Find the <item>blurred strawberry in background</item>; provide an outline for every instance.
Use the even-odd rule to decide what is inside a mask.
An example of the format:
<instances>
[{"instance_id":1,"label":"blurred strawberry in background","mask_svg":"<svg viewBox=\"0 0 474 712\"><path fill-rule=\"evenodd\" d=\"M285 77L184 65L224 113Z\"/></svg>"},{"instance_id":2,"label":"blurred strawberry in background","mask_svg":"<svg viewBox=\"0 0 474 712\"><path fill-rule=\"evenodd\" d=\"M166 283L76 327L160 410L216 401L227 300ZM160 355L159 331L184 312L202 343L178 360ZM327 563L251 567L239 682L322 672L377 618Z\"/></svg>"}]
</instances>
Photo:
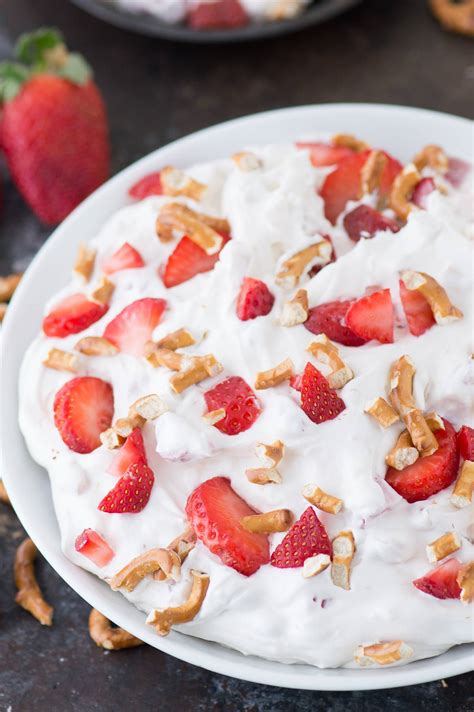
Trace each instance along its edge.
<instances>
[{"instance_id":1,"label":"blurred strawberry in background","mask_svg":"<svg viewBox=\"0 0 474 712\"><path fill-rule=\"evenodd\" d=\"M107 117L103 99L94 81L91 68L79 54L68 52L60 32L54 29L43 28L33 33L21 36L15 48L16 61L0 63L0 146L4 153L11 176L23 197L43 223L53 225L59 223L83 200L108 178L110 153Z\"/></svg>"}]
</instances>

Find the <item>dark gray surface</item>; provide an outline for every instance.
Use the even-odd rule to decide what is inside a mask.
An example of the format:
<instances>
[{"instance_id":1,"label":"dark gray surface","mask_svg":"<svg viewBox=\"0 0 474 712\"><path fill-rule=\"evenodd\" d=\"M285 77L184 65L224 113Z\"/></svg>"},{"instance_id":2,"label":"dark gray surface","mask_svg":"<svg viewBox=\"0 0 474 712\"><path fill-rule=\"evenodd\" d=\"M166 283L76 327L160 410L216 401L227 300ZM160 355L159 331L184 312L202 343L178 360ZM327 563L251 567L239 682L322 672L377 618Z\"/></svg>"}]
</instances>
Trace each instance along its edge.
<instances>
[{"instance_id":1,"label":"dark gray surface","mask_svg":"<svg viewBox=\"0 0 474 712\"><path fill-rule=\"evenodd\" d=\"M149 39L118 30L84 14L65 0L4 0L0 7L0 55L6 55L16 34L46 23L59 25L73 48L83 52L94 66L109 109L112 134L114 172L157 147L199 128L241 115L283 106L334 101L369 101L405 104L436 109L466 116L472 114L474 67L472 44L463 38L441 32L421 0L364 0L361 6L328 23L282 39L237 46L191 46ZM320 693L291 691L245 683L203 671L146 647L108 654L95 647L87 635L88 607L41 561L38 574L48 600L55 606L55 626L46 630L13 603L14 589L10 573L14 548L21 539L21 529L11 511L0 503L0 711L48 712L130 710L265 712L296 710L320 712L365 712L371 710L401 710L474 712L473 674L449 679L446 688L439 682L399 690L358 693ZM8 182L0 222L0 274L25 267L49 233L34 218Z\"/></svg>"}]
</instances>

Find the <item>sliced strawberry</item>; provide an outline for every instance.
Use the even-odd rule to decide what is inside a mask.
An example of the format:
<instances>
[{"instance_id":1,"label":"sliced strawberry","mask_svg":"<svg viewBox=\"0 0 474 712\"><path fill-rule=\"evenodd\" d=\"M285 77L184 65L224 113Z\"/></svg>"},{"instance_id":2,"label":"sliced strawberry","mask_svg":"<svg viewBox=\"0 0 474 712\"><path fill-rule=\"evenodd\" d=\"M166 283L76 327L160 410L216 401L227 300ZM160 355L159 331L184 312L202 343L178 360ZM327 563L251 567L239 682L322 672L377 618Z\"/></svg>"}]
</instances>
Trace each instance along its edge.
<instances>
[{"instance_id":1,"label":"sliced strawberry","mask_svg":"<svg viewBox=\"0 0 474 712\"><path fill-rule=\"evenodd\" d=\"M382 200L388 198L393 183L396 177L401 171L403 169L403 165L398 160L394 158L388 153L384 151L383 152L387 159L387 163L381 177L379 192L379 196Z\"/></svg>"},{"instance_id":2,"label":"sliced strawberry","mask_svg":"<svg viewBox=\"0 0 474 712\"><path fill-rule=\"evenodd\" d=\"M155 172L144 177L129 189L129 194L133 199L142 200L153 195L162 195L163 191L160 174L160 172Z\"/></svg>"},{"instance_id":3,"label":"sliced strawberry","mask_svg":"<svg viewBox=\"0 0 474 712\"><path fill-rule=\"evenodd\" d=\"M215 0L211 3L206 0L198 1L191 7L187 17L188 24L194 29L199 30L210 30L229 29L246 26L251 20L239 0Z\"/></svg>"},{"instance_id":4,"label":"sliced strawberry","mask_svg":"<svg viewBox=\"0 0 474 712\"><path fill-rule=\"evenodd\" d=\"M399 281L400 297L410 333L416 336L422 335L436 323L430 306L425 297L416 290L408 290L402 279Z\"/></svg>"},{"instance_id":5,"label":"sliced strawberry","mask_svg":"<svg viewBox=\"0 0 474 712\"><path fill-rule=\"evenodd\" d=\"M103 336L113 343L121 352L136 356L143 356L146 342L150 340L153 332L159 322L166 307L166 301L162 299L148 298L143 298L132 303L122 310L107 326Z\"/></svg>"},{"instance_id":6,"label":"sliced strawberry","mask_svg":"<svg viewBox=\"0 0 474 712\"><path fill-rule=\"evenodd\" d=\"M144 509L149 500L154 483L154 475L152 470L144 463L133 463L127 470L117 483L102 500L98 506L98 510L109 513L138 513Z\"/></svg>"},{"instance_id":7,"label":"sliced strawberry","mask_svg":"<svg viewBox=\"0 0 474 712\"><path fill-rule=\"evenodd\" d=\"M461 589L456 580L458 574L463 565L456 559L452 558L442 563L432 570L423 576L413 581L413 585L422 592L439 599L460 599Z\"/></svg>"},{"instance_id":8,"label":"sliced strawberry","mask_svg":"<svg viewBox=\"0 0 474 712\"><path fill-rule=\"evenodd\" d=\"M354 155L354 151L349 148L341 146L332 146L332 145L320 142L299 142L295 145L300 149L305 149L309 151L311 163L315 167L325 167L339 164L346 157Z\"/></svg>"},{"instance_id":9,"label":"sliced strawberry","mask_svg":"<svg viewBox=\"0 0 474 712\"><path fill-rule=\"evenodd\" d=\"M251 427L260 415L261 408L254 392L241 377L233 376L218 384L204 394L205 401L209 412L223 407L226 411L226 417L213 425L226 435L234 435L247 430Z\"/></svg>"},{"instance_id":10,"label":"sliced strawberry","mask_svg":"<svg viewBox=\"0 0 474 712\"><path fill-rule=\"evenodd\" d=\"M245 321L269 314L273 306L275 299L265 283L262 281L247 277L243 280L237 300L237 315L240 320Z\"/></svg>"},{"instance_id":11,"label":"sliced strawberry","mask_svg":"<svg viewBox=\"0 0 474 712\"><path fill-rule=\"evenodd\" d=\"M167 288L171 288L189 280L198 274L207 272L213 269L219 258L220 253L209 255L189 238L184 236L169 257L162 276L163 282ZM226 235L222 235L224 239L222 249L230 238Z\"/></svg>"},{"instance_id":12,"label":"sliced strawberry","mask_svg":"<svg viewBox=\"0 0 474 712\"><path fill-rule=\"evenodd\" d=\"M417 184L415 188L411 197L411 202L421 209L426 209L427 205L427 198L436 188L433 178L429 177L425 177Z\"/></svg>"},{"instance_id":13,"label":"sliced strawberry","mask_svg":"<svg viewBox=\"0 0 474 712\"><path fill-rule=\"evenodd\" d=\"M118 250L103 263L102 270L104 273L109 275L122 270L140 268L145 264L139 252L128 243L126 241Z\"/></svg>"},{"instance_id":14,"label":"sliced strawberry","mask_svg":"<svg viewBox=\"0 0 474 712\"><path fill-rule=\"evenodd\" d=\"M108 473L115 476L122 476L132 464L147 464L147 459L142 434L140 428L135 428L131 434L127 438L125 442L120 448L107 469Z\"/></svg>"},{"instance_id":15,"label":"sliced strawberry","mask_svg":"<svg viewBox=\"0 0 474 712\"><path fill-rule=\"evenodd\" d=\"M456 188L460 187L472 169L472 165L460 159L456 158L450 157L448 163L448 170L444 177Z\"/></svg>"},{"instance_id":16,"label":"sliced strawberry","mask_svg":"<svg viewBox=\"0 0 474 712\"><path fill-rule=\"evenodd\" d=\"M345 408L345 403L329 385L327 380L311 363L307 363L301 381L301 408L314 423L319 424L337 417Z\"/></svg>"},{"instance_id":17,"label":"sliced strawberry","mask_svg":"<svg viewBox=\"0 0 474 712\"><path fill-rule=\"evenodd\" d=\"M362 238L368 239L374 237L377 232L389 230L393 233L398 232L400 228L396 222L367 205L362 204L350 212L344 217L343 224L346 231L350 239L357 243Z\"/></svg>"},{"instance_id":18,"label":"sliced strawberry","mask_svg":"<svg viewBox=\"0 0 474 712\"><path fill-rule=\"evenodd\" d=\"M114 558L115 553L105 540L95 530L88 528L83 531L76 539L75 544L75 550L89 559L99 568L106 566Z\"/></svg>"},{"instance_id":19,"label":"sliced strawberry","mask_svg":"<svg viewBox=\"0 0 474 712\"><path fill-rule=\"evenodd\" d=\"M365 339L361 338L348 328L345 320L347 312L353 301L349 300L347 301L336 301L330 302L314 307L310 309L308 318L304 325L307 330L314 334L319 334L324 333L331 340L347 346L360 346L366 343Z\"/></svg>"},{"instance_id":20,"label":"sliced strawberry","mask_svg":"<svg viewBox=\"0 0 474 712\"><path fill-rule=\"evenodd\" d=\"M323 238L331 243L331 252L329 261L325 264L316 264L309 270L308 275L311 279L329 264L335 262L337 258L335 250L332 241L331 237L328 235L323 235Z\"/></svg>"},{"instance_id":21,"label":"sliced strawberry","mask_svg":"<svg viewBox=\"0 0 474 712\"><path fill-rule=\"evenodd\" d=\"M298 374L291 377L289 382L290 386L291 387L295 390L301 393L302 388L302 384L303 374Z\"/></svg>"},{"instance_id":22,"label":"sliced strawberry","mask_svg":"<svg viewBox=\"0 0 474 712\"><path fill-rule=\"evenodd\" d=\"M246 576L252 575L263 565L269 563L269 544L267 536L248 532L241 526L241 518L257 513L232 489L229 479L222 477L215 477L204 482L193 491L187 500L186 509L187 517L199 540L226 565Z\"/></svg>"},{"instance_id":23,"label":"sliced strawberry","mask_svg":"<svg viewBox=\"0 0 474 712\"><path fill-rule=\"evenodd\" d=\"M54 414L54 422L64 443L72 450L79 453L90 453L101 445L100 434L110 427L114 413L114 399L112 386L99 378L86 376L74 378L66 383L55 395L53 408Z\"/></svg>"},{"instance_id":24,"label":"sliced strawberry","mask_svg":"<svg viewBox=\"0 0 474 712\"><path fill-rule=\"evenodd\" d=\"M308 507L294 524L271 555L271 565L280 568L295 568L303 566L304 562L307 558L321 554L332 556L332 546L325 528L312 507Z\"/></svg>"},{"instance_id":25,"label":"sliced strawberry","mask_svg":"<svg viewBox=\"0 0 474 712\"><path fill-rule=\"evenodd\" d=\"M420 458L413 464L400 471L388 467L385 479L391 487L407 501L411 503L427 499L447 487L455 481L457 474L459 462L459 453L456 440L456 434L452 426L448 421L444 419L445 430L440 429L434 433L439 445L438 450L432 455Z\"/></svg>"},{"instance_id":26,"label":"sliced strawberry","mask_svg":"<svg viewBox=\"0 0 474 712\"><path fill-rule=\"evenodd\" d=\"M375 339L381 343L393 343L394 339L394 311L390 291L389 289L385 289L362 298L353 303L349 308L346 315L346 321L349 328L360 337L369 340Z\"/></svg>"},{"instance_id":27,"label":"sliced strawberry","mask_svg":"<svg viewBox=\"0 0 474 712\"><path fill-rule=\"evenodd\" d=\"M459 450L461 455L464 460L474 461L474 429L468 426L462 426L457 435L457 442Z\"/></svg>"},{"instance_id":28,"label":"sliced strawberry","mask_svg":"<svg viewBox=\"0 0 474 712\"><path fill-rule=\"evenodd\" d=\"M66 298L54 307L52 311L43 319L43 330L46 336L63 338L82 331L90 326L101 318L108 310L108 305L103 305L90 301L81 293L77 293Z\"/></svg>"}]
</instances>

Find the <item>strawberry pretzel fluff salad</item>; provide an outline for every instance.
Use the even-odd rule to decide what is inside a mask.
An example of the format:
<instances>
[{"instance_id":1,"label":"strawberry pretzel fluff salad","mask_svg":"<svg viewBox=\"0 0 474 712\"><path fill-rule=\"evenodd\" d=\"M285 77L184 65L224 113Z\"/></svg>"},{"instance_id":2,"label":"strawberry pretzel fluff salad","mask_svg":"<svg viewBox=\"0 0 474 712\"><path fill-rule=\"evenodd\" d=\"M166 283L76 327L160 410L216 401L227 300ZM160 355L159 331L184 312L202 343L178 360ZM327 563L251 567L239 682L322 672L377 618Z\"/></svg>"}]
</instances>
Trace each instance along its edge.
<instances>
[{"instance_id":1,"label":"strawberry pretzel fluff salad","mask_svg":"<svg viewBox=\"0 0 474 712\"><path fill-rule=\"evenodd\" d=\"M407 164L347 133L308 142L258 147L186 170L167 165L131 186L124 206L78 252L70 284L46 306L42 330L25 355L20 381L22 430L33 458L48 470L65 556L97 576L139 608L159 637L176 630L272 660L326 667L392 666L432 656L473 639L474 549L472 494L474 479L474 425L472 401L472 229L469 164L434 145L424 146Z\"/></svg>"}]
</instances>

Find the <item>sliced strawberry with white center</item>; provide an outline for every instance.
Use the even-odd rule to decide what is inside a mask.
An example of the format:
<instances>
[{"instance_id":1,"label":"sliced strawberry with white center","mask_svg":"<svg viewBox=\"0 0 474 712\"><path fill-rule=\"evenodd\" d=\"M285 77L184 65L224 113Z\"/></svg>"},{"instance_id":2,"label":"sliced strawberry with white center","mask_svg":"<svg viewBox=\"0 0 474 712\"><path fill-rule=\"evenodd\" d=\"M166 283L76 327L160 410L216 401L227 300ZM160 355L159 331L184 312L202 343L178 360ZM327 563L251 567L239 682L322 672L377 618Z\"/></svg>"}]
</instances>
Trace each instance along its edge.
<instances>
[{"instance_id":1,"label":"sliced strawberry with white center","mask_svg":"<svg viewBox=\"0 0 474 712\"><path fill-rule=\"evenodd\" d=\"M90 453L101 445L100 434L110 427L114 413L114 400L112 386L99 378L86 376L74 378L66 383L56 394L54 401L54 422L64 443L72 450L79 453Z\"/></svg>"},{"instance_id":2,"label":"sliced strawberry with white center","mask_svg":"<svg viewBox=\"0 0 474 712\"><path fill-rule=\"evenodd\" d=\"M413 464L400 471L390 467L387 470L385 479L397 493L410 503L424 500L444 489L453 483L457 476L459 461L459 453L456 438L456 434L451 424L447 420L443 420L446 430L439 429L434 433L439 445L438 451L428 457L421 457Z\"/></svg>"},{"instance_id":3,"label":"sliced strawberry with white center","mask_svg":"<svg viewBox=\"0 0 474 712\"><path fill-rule=\"evenodd\" d=\"M325 528L312 507L308 507L287 533L284 538L271 555L271 565L280 568L295 568L303 566L304 562L307 558L321 554L332 556L332 546Z\"/></svg>"},{"instance_id":4,"label":"sliced strawberry with white center","mask_svg":"<svg viewBox=\"0 0 474 712\"><path fill-rule=\"evenodd\" d=\"M389 288L373 293L354 302L349 308L346 315L346 322L348 327L357 335L366 340L370 340L374 339L382 343L393 343L394 339L394 310Z\"/></svg>"},{"instance_id":5,"label":"sliced strawberry with white center","mask_svg":"<svg viewBox=\"0 0 474 712\"><path fill-rule=\"evenodd\" d=\"M98 534L95 530L88 528L83 531L76 539L75 544L75 550L93 562L97 567L101 568L107 565L114 558L115 553L102 536Z\"/></svg>"},{"instance_id":6,"label":"sliced strawberry with white center","mask_svg":"<svg viewBox=\"0 0 474 712\"><path fill-rule=\"evenodd\" d=\"M141 179L129 189L129 196L137 200L142 200L153 195L163 195L163 189L161 181L160 172L155 172L146 176Z\"/></svg>"},{"instance_id":7,"label":"sliced strawberry with white center","mask_svg":"<svg viewBox=\"0 0 474 712\"><path fill-rule=\"evenodd\" d=\"M128 243L126 241L120 248L103 263L102 270L104 273L109 275L122 270L141 268L145 264L139 252Z\"/></svg>"},{"instance_id":8,"label":"sliced strawberry with white center","mask_svg":"<svg viewBox=\"0 0 474 712\"><path fill-rule=\"evenodd\" d=\"M411 197L411 202L415 205L421 209L426 209L427 205L427 198L436 188L433 178L429 177L425 177L419 182L415 188Z\"/></svg>"},{"instance_id":9,"label":"sliced strawberry with white center","mask_svg":"<svg viewBox=\"0 0 474 712\"><path fill-rule=\"evenodd\" d=\"M432 310L428 302L422 294L416 290L408 290L401 279L399 283L401 301L406 318L409 331L412 335L419 336L424 333L436 323L433 314Z\"/></svg>"},{"instance_id":10,"label":"sliced strawberry with white center","mask_svg":"<svg viewBox=\"0 0 474 712\"><path fill-rule=\"evenodd\" d=\"M330 386L327 380L311 363L307 363L301 379L301 408L314 423L319 424L337 417L346 407L344 402Z\"/></svg>"},{"instance_id":11,"label":"sliced strawberry with white center","mask_svg":"<svg viewBox=\"0 0 474 712\"><path fill-rule=\"evenodd\" d=\"M222 408L226 410L226 416L213 425L226 435L236 435L250 428L260 415L261 407L254 392L246 382L240 377L235 376L229 378L215 386L204 394L205 401L209 412Z\"/></svg>"},{"instance_id":12,"label":"sliced strawberry with white center","mask_svg":"<svg viewBox=\"0 0 474 712\"><path fill-rule=\"evenodd\" d=\"M144 463L133 463L127 470L114 487L102 500L97 508L102 512L119 514L126 513L138 513L142 511L148 503L154 483L154 475L152 470Z\"/></svg>"},{"instance_id":13,"label":"sliced strawberry with white center","mask_svg":"<svg viewBox=\"0 0 474 712\"><path fill-rule=\"evenodd\" d=\"M220 252L213 255L209 255L189 238L185 235L179 242L173 252L169 257L164 269L162 277L164 285L168 288L174 287L191 279L198 274L207 272L213 269L219 258ZM223 240L221 251L230 238L226 235L222 234Z\"/></svg>"},{"instance_id":14,"label":"sliced strawberry with white center","mask_svg":"<svg viewBox=\"0 0 474 712\"><path fill-rule=\"evenodd\" d=\"M356 153L352 149L342 146L332 146L332 145L320 142L299 142L295 145L300 149L305 149L309 151L311 163L315 167L325 167L339 164L341 160Z\"/></svg>"},{"instance_id":15,"label":"sliced strawberry with white center","mask_svg":"<svg viewBox=\"0 0 474 712\"><path fill-rule=\"evenodd\" d=\"M309 310L308 320L303 324L307 330L316 335L323 333L331 340L344 345L357 347L366 343L366 340L355 334L346 324L346 315L349 308L352 304L353 300L335 301L319 305Z\"/></svg>"},{"instance_id":16,"label":"sliced strawberry with white center","mask_svg":"<svg viewBox=\"0 0 474 712\"><path fill-rule=\"evenodd\" d=\"M448 170L444 176L446 180L450 182L454 187L459 188L465 180L468 175L472 170L472 165L465 161L457 158L449 157L448 166Z\"/></svg>"},{"instance_id":17,"label":"sliced strawberry with white center","mask_svg":"<svg viewBox=\"0 0 474 712\"><path fill-rule=\"evenodd\" d=\"M213 0L213 3L206 0L196 0L189 11L187 18L188 25L196 30L210 30L229 29L246 26L251 20L239 0Z\"/></svg>"},{"instance_id":18,"label":"sliced strawberry with white center","mask_svg":"<svg viewBox=\"0 0 474 712\"><path fill-rule=\"evenodd\" d=\"M468 426L462 426L457 435L457 441L461 456L465 460L474 461L474 429Z\"/></svg>"},{"instance_id":19,"label":"sliced strawberry with white center","mask_svg":"<svg viewBox=\"0 0 474 712\"><path fill-rule=\"evenodd\" d=\"M260 316L264 316L270 313L274 303L274 297L264 282L248 277L243 280L237 301L237 315L240 320L244 321L254 319Z\"/></svg>"},{"instance_id":20,"label":"sliced strawberry with white center","mask_svg":"<svg viewBox=\"0 0 474 712\"><path fill-rule=\"evenodd\" d=\"M460 599L461 589L456 579L459 572L462 567L461 563L457 559L453 558L442 563L432 570L423 576L413 581L413 585L422 592L439 599Z\"/></svg>"},{"instance_id":21,"label":"sliced strawberry with white center","mask_svg":"<svg viewBox=\"0 0 474 712\"><path fill-rule=\"evenodd\" d=\"M132 464L139 464L137 463L147 464L147 459L141 429L136 427L127 438L125 442L116 453L112 461L107 469L108 473L115 476L122 476Z\"/></svg>"},{"instance_id":22,"label":"sliced strawberry with white center","mask_svg":"<svg viewBox=\"0 0 474 712\"><path fill-rule=\"evenodd\" d=\"M108 310L108 305L103 305L88 300L85 295L81 293L77 293L67 297L59 303L53 307L52 311L43 319L43 330L46 336L63 338L80 332L92 325L105 315Z\"/></svg>"},{"instance_id":23,"label":"sliced strawberry with white center","mask_svg":"<svg viewBox=\"0 0 474 712\"><path fill-rule=\"evenodd\" d=\"M343 224L346 231L349 237L352 241L357 242L362 238L369 239L375 236L377 232L390 230L393 233L398 232L400 228L396 222L367 205L360 205L350 212L344 217Z\"/></svg>"},{"instance_id":24,"label":"sliced strawberry with white center","mask_svg":"<svg viewBox=\"0 0 474 712\"><path fill-rule=\"evenodd\" d=\"M154 330L159 323L166 306L166 301L162 299L150 298L143 298L132 303L122 310L106 327L103 336L115 345L121 352L136 356L143 356L145 352L145 343L151 339Z\"/></svg>"},{"instance_id":25,"label":"sliced strawberry with white center","mask_svg":"<svg viewBox=\"0 0 474 712\"><path fill-rule=\"evenodd\" d=\"M192 492L187 501L186 512L189 521L198 539L227 566L231 567L245 576L249 576L256 572L261 566L269 562L269 543L266 535L248 532L241 525L242 517L257 514L232 488L230 480L224 477L214 477L201 484Z\"/></svg>"}]
</instances>

